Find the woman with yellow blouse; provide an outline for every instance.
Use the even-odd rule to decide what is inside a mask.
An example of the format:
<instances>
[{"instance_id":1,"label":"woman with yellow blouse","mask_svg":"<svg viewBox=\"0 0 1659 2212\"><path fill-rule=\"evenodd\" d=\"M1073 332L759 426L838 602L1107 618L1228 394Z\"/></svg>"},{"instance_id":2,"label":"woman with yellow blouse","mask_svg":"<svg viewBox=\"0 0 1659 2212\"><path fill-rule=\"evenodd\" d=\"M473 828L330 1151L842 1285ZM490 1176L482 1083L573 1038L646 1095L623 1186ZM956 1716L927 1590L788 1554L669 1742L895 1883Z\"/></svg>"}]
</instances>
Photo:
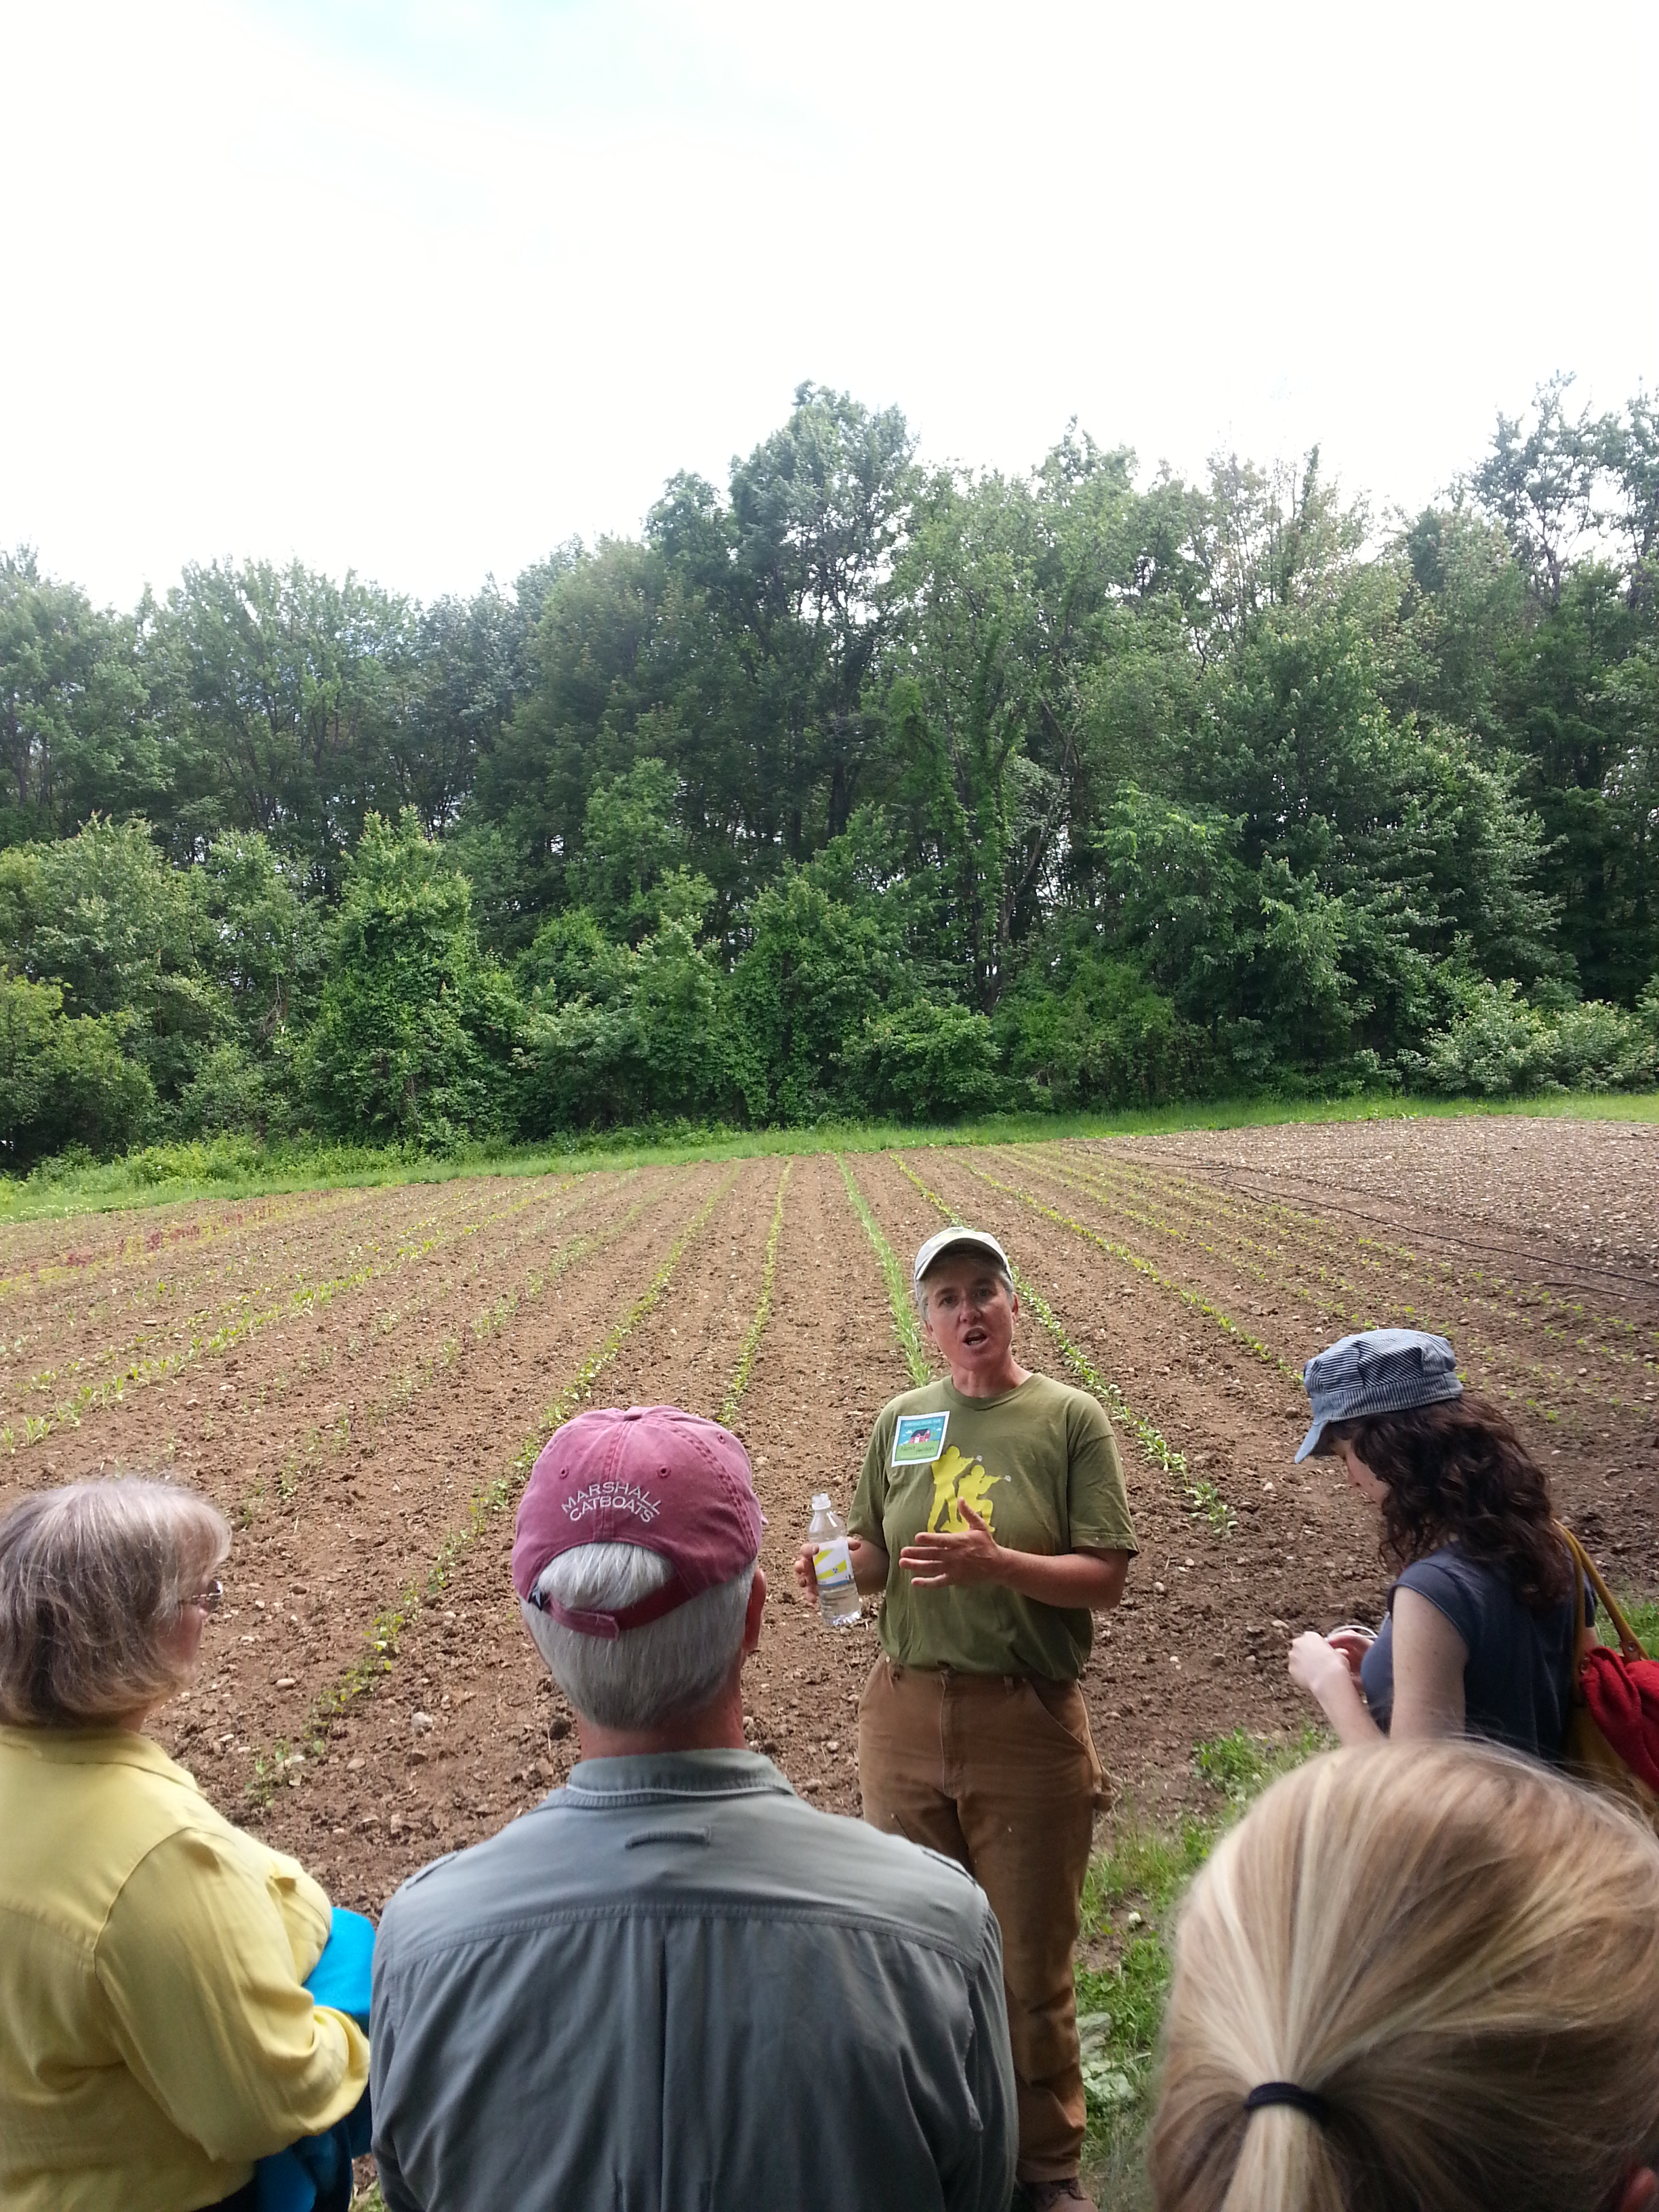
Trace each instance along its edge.
<instances>
[{"instance_id":1,"label":"woman with yellow blouse","mask_svg":"<svg viewBox=\"0 0 1659 2212\"><path fill-rule=\"evenodd\" d=\"M206 1619L222 1600L216 1576L230 1549L227 1523L204 1499L163 1482L131 1479L76 1484L27 1497L0 1518L0 2202L11 2212L191 2212L203 2206L252 2207L255 2161L331 2127L357 2106L368 2082L368 2043L351 2018L314 2002L304 1985L331 1934L330 1901L301 1867L229 1824L143 1729L151 1713L192 1676Z\"/></svg>"}]
</instances>

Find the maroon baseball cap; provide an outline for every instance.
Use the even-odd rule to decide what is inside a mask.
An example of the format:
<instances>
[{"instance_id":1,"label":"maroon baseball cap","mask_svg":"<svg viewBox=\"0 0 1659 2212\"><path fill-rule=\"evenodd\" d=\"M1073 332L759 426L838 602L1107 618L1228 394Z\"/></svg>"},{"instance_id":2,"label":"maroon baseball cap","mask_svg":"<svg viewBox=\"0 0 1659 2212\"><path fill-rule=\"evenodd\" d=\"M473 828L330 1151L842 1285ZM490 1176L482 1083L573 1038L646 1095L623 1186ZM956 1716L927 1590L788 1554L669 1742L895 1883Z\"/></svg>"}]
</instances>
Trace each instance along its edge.
<instances>
[{"instance_id":1,"label":"maroon baseball cap","mask_svg":"<svg viewBox=\"0 0 1659 2212\"><path fill-rule=\"evenodd\" d=\"M720 1425L676 1407L590 1409L563 1425L542 1449L520 1499L516 1517L512 1574L518 1594L573 1630L608 1639L664 1615L701 1592L732 1580L758 1557L763 1522L746 1452L738 1439ZM635 1604L614 1613L570 1609L533 1592L548 1564L568 1551L594 1542L629 1542L660 1554L673 1569L669 1582Z\"/></svg>"}]
</instances>

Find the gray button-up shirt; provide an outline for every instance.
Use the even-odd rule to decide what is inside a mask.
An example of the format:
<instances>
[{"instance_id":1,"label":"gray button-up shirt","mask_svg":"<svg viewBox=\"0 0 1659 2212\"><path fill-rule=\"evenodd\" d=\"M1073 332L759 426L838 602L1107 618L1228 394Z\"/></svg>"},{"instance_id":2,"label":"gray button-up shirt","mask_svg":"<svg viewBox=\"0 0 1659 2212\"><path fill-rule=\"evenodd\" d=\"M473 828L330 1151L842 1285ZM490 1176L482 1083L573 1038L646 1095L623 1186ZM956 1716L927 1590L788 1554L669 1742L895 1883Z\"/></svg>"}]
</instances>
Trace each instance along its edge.
<instances>
[{"instance_id":1,"label":"gray button-up shirt","mask_svg":"<svg viewBox=\"0 0 1659 2212\"><path fill-rule=\"evenodd\" d=\"M434 1863L401 1887L386 1910L376 1945L372 2032L374 2148L389 2212L831 2212L830 2208L1006 2212L1012 2188L1018 2131L998 1928L983 1893L954 1862L803 1803L765 1758L731 1749L583 1762L544 1803L483 1844Z\"/></svg>"}]
</instances>

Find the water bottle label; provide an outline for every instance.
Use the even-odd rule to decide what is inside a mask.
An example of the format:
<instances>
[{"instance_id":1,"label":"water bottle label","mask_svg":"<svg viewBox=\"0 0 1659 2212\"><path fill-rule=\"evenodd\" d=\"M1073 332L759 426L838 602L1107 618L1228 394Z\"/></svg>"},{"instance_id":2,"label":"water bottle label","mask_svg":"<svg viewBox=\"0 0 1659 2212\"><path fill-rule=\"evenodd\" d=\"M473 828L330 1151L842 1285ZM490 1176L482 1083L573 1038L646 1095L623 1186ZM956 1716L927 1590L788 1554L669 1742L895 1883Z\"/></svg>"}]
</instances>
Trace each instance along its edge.
<instances>
[{"instance_id":1,"label":"water bottle label","mask_svg":"<svg viewBox=\"0 0 1659 2212\"><path fill-rule=\"evenodd\" d=\"M814 1570L819 1593L825 1595L834 1595L854 1589L856 1586L847 1539L839 1538L814 1548Z\"/></svg>"}]
</instances>

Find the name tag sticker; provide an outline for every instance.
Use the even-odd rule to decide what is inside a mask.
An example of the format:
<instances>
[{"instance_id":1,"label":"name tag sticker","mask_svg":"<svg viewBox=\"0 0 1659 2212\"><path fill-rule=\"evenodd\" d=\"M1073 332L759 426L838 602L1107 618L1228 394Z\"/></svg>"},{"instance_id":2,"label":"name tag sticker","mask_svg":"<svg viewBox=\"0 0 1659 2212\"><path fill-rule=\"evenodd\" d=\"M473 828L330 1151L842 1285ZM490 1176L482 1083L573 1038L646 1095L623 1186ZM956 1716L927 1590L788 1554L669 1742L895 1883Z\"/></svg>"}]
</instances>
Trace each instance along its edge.
<instances>
[{"instance_id":1,"label":"name tag sticker","mask_svg":"<svg viewBox=\"0 0 1659 2212\"><path fill-rule=\"evenodd\" d=\"M944 1412L897 1417L892 1451L892 1463L896 1466L930 1464L937 1461L943 1451L949 1414Z\"/></svg>"}]
</instances>

